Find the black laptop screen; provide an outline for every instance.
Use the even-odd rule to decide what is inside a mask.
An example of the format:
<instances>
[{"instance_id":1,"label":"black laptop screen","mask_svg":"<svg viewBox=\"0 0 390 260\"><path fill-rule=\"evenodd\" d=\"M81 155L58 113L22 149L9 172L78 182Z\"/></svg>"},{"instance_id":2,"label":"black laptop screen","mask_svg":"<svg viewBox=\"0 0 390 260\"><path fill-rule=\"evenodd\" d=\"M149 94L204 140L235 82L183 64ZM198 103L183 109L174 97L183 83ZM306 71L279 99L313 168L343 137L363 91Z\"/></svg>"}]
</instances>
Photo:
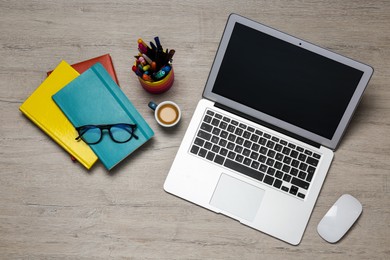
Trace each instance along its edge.
<instances>
[{"instance_id":1,"label":"black laptop screen","mask_svg":"<svg viewBox=\"0 0 390 260\"><path fill-rule=\"evenodd\" d=\"M363 72L327 58L240 24L236 23L213 87L212 92L314 133L329 139L333 137L337 127L362 76Z\"/></svg>"}]
</instances>

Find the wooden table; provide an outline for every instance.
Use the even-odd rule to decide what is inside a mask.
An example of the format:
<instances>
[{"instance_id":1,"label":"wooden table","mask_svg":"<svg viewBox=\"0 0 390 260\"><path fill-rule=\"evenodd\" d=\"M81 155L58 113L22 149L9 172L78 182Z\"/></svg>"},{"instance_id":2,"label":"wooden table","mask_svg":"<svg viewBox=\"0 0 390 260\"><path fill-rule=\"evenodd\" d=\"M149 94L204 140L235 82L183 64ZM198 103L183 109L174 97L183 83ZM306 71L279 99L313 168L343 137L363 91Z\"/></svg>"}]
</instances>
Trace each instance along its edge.
<instances>
[{"instance_id":1,"label":"wooden table","mask_svg":"<svg viewBox=\"0 0 390 260\"><path fill-rule=\"evenodd\" d=\"M0 2L0 107L1 111L0 126L0 259L311 259L318 258L347 259L390 259L389 227L390 113L390 2L355 0L333 1L227 1L223 0L161 1L68 1L4 1ZM164 192L163 183L204 86L228 16L232 11L373 66L375 72L344 138L338 150L300 245L292 246L240 224L233 220L206 210ZM105 54L111 53L121 88L155 131L154 138L109 173L99 162L89 171L80 165L71 161L68 154L25 117L17 109L45 78L47 71L53 69L62 59L74 63ZM146 94L131 71L138 37L150 40L159 35L163 46L175 49L174 63L176 78L172 90L160 95ZM322 217L339 196L349 192L363 203L363 213L357 223L342 241L332 245L321 239L315 230ZM150 101L174 100L182 107L183 119L178 127L168 131L158 126L146 104Z\"/></svg>"}]
</instances>

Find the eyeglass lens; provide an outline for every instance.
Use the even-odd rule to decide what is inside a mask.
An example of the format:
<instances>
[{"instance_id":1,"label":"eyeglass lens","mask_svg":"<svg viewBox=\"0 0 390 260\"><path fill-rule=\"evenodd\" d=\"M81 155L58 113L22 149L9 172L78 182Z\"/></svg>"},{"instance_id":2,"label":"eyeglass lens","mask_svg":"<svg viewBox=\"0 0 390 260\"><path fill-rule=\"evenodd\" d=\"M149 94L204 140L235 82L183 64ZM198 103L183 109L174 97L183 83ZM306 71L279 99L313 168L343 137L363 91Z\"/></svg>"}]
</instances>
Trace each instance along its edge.
<instances>
[{"instance_id":1,"label":"eyeglass lens","mask_svg":"<svg viewBox=\"0 0 390 260\"><path fill-rule=\"evenodd\" d=\"M109 129L111 136L115 141L120 142L125 142L129 140L132 136L133 129L129 126L125 125L115 125L117 126L113 126Z\"/></svg>"}]
</instances>

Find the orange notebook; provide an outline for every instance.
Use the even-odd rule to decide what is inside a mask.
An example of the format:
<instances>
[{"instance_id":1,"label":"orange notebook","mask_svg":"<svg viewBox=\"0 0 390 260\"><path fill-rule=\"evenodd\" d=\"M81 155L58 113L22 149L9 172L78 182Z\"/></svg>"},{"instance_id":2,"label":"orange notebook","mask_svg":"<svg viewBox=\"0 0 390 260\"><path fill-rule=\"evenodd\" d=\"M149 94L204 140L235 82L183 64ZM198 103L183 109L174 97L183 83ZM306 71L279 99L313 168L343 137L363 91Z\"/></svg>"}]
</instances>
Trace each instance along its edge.
<instances>
[{"instance_id":1,"label":"orange notebook","mask_svg":"<svg viewBox=\"0 0 390 260\"><path fill-rule=\"evenodd\" d=\"M87 70L98 62L100 62L114 80L119 86L119 83L116 74L110 54L106 54L101 56L84 61L71 65L77 72L81 74L85 71ZM50 71L46 73L49 76L52 71Z\"/></svg>"}]
</instances>

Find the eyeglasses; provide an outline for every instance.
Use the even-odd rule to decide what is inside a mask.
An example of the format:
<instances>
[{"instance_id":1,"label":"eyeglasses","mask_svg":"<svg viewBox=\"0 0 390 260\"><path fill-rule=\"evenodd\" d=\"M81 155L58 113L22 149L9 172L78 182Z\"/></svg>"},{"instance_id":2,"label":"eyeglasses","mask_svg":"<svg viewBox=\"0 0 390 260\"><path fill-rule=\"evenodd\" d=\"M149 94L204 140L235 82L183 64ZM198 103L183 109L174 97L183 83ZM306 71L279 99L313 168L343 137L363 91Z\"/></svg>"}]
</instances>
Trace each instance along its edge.
<instances>
[{"instance_id":1,"label":"eyeglasses","mask_svg":"<svg viewBox=\"0 0 390 260\"><path fill-rule=\"evenodd\" d=\"M98 125L87 125L76 127L77 133L78 131L79 136L74 139L79 140L81 139L88 144L97 144L102 140L103 136L103 130L107 130L112 140L117 143L123 143L127 142L133 138L138 139L138 136L134 134L137 126L134 124L118 123L120 124Z\"/></svg>"}]
</instances>

